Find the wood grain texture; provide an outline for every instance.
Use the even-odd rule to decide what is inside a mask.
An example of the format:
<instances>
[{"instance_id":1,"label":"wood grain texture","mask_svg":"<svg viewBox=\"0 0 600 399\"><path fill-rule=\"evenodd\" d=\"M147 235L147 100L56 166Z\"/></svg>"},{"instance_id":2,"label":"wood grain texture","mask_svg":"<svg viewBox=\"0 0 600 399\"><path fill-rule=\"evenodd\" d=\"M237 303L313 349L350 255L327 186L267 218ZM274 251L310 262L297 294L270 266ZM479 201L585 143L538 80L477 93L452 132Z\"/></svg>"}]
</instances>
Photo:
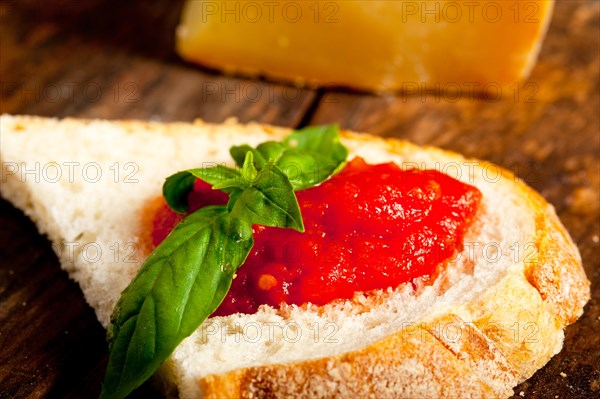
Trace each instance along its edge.
<instances>
[{"instance_id":1,"label":"wood grain texture","mask_svg":"<svg viewBox=\"0 0 600 399\"><path fill-rule=\"evenodd\" d=\"M191 120L199 117L217 123L231 117L289 126L335 121L348 128L430 144L491 160L514 171L555 205L560 216L580 248L588 277L592 282L592 299L581 320L566 330L565 348L550 363L514 391L528 398L588 398L600 395L600 142L600 5L595 1L559 1L539 61L530 79L494 100L493 92L486 98L471 98L466 88L459 99L451 95L400 95L382 97L339 90L310 90L277 83L231 77L185 64L173 53L173 34L183 1L99 0L84 2L65 0L8 0L0 3L0 112L61 116L171 120ZM107 356L104 332L75 284L61 271L49 243L23 214L2 200L0 208L0 398L22 398L97 397ZM161 397L147 383L133 395L139 398Z\"/></svg>"}]
</instances>

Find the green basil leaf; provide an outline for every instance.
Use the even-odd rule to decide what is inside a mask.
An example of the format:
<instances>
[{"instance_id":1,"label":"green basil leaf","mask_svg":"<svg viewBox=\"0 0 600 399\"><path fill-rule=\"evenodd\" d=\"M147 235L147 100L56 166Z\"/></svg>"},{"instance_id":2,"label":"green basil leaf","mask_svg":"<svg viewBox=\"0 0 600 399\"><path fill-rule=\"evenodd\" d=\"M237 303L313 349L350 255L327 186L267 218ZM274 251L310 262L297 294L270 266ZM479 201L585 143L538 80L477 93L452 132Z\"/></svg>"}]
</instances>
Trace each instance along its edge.
<instances>
[{"instance_id":1,"label":"green basil leaf","mask_svg":"<svg viewBox=\"0 0 600 399\"><path fill-rule=\"evenodd\" d=\"M170 208L179 213L186 213L188 209L188 202L187 198L190 191L192 191L196 177L187 171L182 171L168 177L163 185L163 195Z\"/></svg>"},{"instance_id":2,"label":"green basil leaf","mask_svg":"<svg viewBox=\"0 0 600 399\"><path fill-rule=\"evenodd\" d=\"M312 152L295 149L288 149L277 162L277 165L289 179L295 191L301 190L312 187L322 182L335 173L338 168L341 164L332 160L328 157L316 152Z\"/></svg>"},{"instance_id":3,"label":"green basil leaf","mask_svg":"<svg viewBox=\"0 0 600 399\"><path fill-rule=\"evenodd\" d=\"M258 172L255 167L253 153L250 151L246 153L246 157L242 167L242 169L236 177L216 183L211 188L220 190L231 193L233 189L244 189L251 186L252 182L256 177Z\"/></svg>"},{"instance_id":4,"label":"green basil leaf","mask_svg":"<svg viewBox=\"0 0 600 399\"><path fill-rule=\"evenodd\" d=\"M245 179L236 178L236 179L225 180L218 183L215 183L212 187L213 189L218 190L231 194L234 190L239 189L243 189L250 186L250 182L245 181Z\"/></svg>"},{"instance_id":5,"label":"green basil leaf","mask_svg":"<svg viewBox=\"0 0 600 399\"><path fill-rule=\"evenodd\" d=\"M259 144L255 149L248 145L234 146L230 148L230 153L238 166L242 167L247 153L252 153L254 157L254 164L257 169L262 169L269 160L277 160L289 146L281 142L273 141L268 141Z\"/></svg>"},{"instance_id":6,"label":"green basil leaf","mask_svg":"<svg viewBox=\"0 0 600 399\"><path fill-rule=\"evenodd\" d=\"M272 141L268 141L260 144L256 148L258 152L262 155L265 160L276 160L280 158L284 151L290 147L285 144L281 142Z\"/></svg>"},{"instance_id":7,"label":"green basil leaf","mask_svg":"<svg viewBox=\"0 0 600 399\"><path fill-rule=\"evenodd\" d=\"M257 224L274 227L291 228L303 232L304 228L300 208L292 186L286 175L276 166L274 162L270 160L260 172L251 187L244 190L237 199L231 210L231 216L245 220L252 224Z\"/></svg>"},{"instance_id":8,"label":"green basil leaf","mask_svg":"<svg viewBox=\"0 0 600 399\"><path fill-rule=\"evenodd\" d=\"M229 199L227 205L227 207L230 212L237 201L238 198L240 197L244 190L238 189L236 189L229 194Z\"/></svg>"},{"instance_id":9,"label":"green basil leaf","mask_svg":"<svg viewBox=\"0 0 600 399\"><path fill-rule=\"evenodd\" d=\"M227 193L231 192L235 188L243 188L247 186L239 170L221 165L212 167L191 169L179 172L168 177L163 186L163 194L169 207L175 211L183 214L188 212L188 195L193 189L196 178L200 179L213 186L213 188L222 190Z\"/></svg>"},{"instance_id":10,"label":"green basil leaf","mask_svg":"<svg viewBox=\"0 0 600 399\"><path fill-rule=\"evenodd\" d=\"M322 182L342 168L348 155L348 149L340 142L339 129L337 125L322 126L310 127L294 131L284 141L290 148L282 153L277 162L278 167L288 176L295 190L302 190L316 185Z\"/></svg>"},{"instance_id":11,"label":"green basil leaf","mask_svg":"<svg viewBox=\"0 0 600 399\"><path fill-rule=\"evenodd\" d=\"M196 177L213 186L222 182L227 181L238 181L242 186L244 180L239 170L234 168L227 167L223 165L217 165L217 166L205 168L193 169L187 171L192 174Z\"/></svg>"},{"instance_id":12,"label":"green basil leaf","mask_svg":"<svg viewBox=\"0 0 600 399\"><path fill-rule=\"evenodd\" d=\"M239 146L232 146L230 149L230 154L238 167L242 167L246 158L246 154L249 152L252 152L254 156L254 162L257 169L261 169L268 160L264 158L262 154L257 150L246 144Z\"/></svg>"},{"instance_id":13,"label":"green basil leaf","mask_svg":"<svg viewBox=\"0 0 600 399\"><path fill-rule=\"evenodd\" d=\"M318 153L330 157L332 161L341 162L345 161L348 155L348 150L341 142L339 135L339 127L333 123L333 125L313 126L297 130L291 133L284 141L285 144L292 148L305 151Z\"/></svg>"},{"instance_id":14,"label":"green basil leaf","mask_svg":"<svg viewBox=\"0 0 600 399\"><path fill-rule=\"evenodd\" d=\"M258 173L254 163L254 157L253 152L249 151L246 155L242 168L242 172L241 173L244 179L248 181L248 182L252 182L256 178Z\"/></svg>"},{"instance_id":15,"label":"green basil leaf","mask_svg":"<svg viewBox=\"0 0 600 399\"><path fill-rule=\"evenodd\" d=\"M181 341L192 333L220 304L228 291L235 272L245 260L253 244L251 225L247 222L231 217L225 206L212 206L203 208L185 218L155 250L146 261L133 281L122 294L113 313L109 329L110 353L101 398L124 398L153 374Z\"/></svg>"},{"instance_id":16,"label":"green basil leaf","mask_svg":"<svg viewBox=\"0 0 600 399\"><path fill-rule=\"evenodd\" d=\"M339 127L335 125L326 125L305 128L292 132L283 142L269 141L259 144L255 149L247 145L232 147L230 151L237 164L241 166L247 153L252 153L255 159L254 165L258 169L262 169L267 161L274 161L277 165L290 180L294 190L302 190L316 185L322 182L342 168L348 155L348 149L341 143L339 135Z\"/></svg>"}]
</instances>

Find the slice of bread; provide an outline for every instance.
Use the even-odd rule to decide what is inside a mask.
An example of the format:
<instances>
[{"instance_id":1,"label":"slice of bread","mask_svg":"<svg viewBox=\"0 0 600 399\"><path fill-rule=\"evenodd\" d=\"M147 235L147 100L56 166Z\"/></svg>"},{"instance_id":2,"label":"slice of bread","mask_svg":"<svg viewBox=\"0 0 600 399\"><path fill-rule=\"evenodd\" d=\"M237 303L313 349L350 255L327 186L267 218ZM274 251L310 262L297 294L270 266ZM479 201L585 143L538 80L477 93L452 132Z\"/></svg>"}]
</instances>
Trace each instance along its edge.
<instances>
[{"instance_id":1,"label":"slice of bread","mask_svg":"<svg viewBox=\"0 0 600 399\"><path fill-rule=\"evenodd\" d=\"M465 239L465 248L431 286L417 281L370 295L357 294L353 299L322 306L283 306L280 310L263 305L256 314L210 318L194 334L182 342L156 375L168 395L186 398L209 397L507 397L515 385L528 378L562 348L564 327L578 319L591 293L577 249L552 208L545 200L508 172L490 163L468 159L439 149L343 131L343 141L353 153L372 163L393 161L402 166L437 169L479 188L483 194L481 208ZM149 252L145 243L149 205L160 196L163 179L176 171L212 162L229 162L229 146L244 143L254 144L285 135L289 130L256 124L157 123L133 121L99 121L2 115L1 120L1 195L26 213L51 240L63 267L78 284L104 327L122 290L126 287Z\"/></svg>"}]
</instances>

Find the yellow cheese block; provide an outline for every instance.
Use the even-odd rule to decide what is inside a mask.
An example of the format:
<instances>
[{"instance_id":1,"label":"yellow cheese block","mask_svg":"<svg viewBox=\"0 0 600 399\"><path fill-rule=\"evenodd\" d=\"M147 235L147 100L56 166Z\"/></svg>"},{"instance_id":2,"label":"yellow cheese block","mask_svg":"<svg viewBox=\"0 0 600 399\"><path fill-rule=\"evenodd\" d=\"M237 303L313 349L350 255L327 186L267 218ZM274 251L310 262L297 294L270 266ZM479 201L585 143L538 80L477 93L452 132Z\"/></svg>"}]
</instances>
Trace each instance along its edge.
<instances>
[{"instance_id":1,"label":"yellow cheese block","mask_svg":"<svg viewBox=\"0 0 600 399\"><path fill-rule=\"evenodd\" d=\"M177 29L177 50L184 59L217 69L317 85L350 87L378 91L411 90L416 86L434 90L452 85L463 85L476 90L484 89L486 85L508 86L526 77L534 65L551 17L554 0L463 0L311 1L214 1L188 0L184 8L181 23Z\"/></svg>"}]
</instances>

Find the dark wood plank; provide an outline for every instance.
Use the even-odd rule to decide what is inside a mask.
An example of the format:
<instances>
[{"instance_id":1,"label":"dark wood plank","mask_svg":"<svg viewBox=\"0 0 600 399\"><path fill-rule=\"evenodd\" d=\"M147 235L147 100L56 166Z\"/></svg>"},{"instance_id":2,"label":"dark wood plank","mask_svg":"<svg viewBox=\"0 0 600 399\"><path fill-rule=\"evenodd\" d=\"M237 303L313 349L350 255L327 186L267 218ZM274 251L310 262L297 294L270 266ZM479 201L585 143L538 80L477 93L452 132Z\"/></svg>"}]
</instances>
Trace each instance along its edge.
<instances>
[{"instance_id":1,"label":"dark wood plank","mask_svg":"<svg viewBox=\"0 0 600 399\"><path fill-rule=\"evenodd\" d=\"M50 1L41 6L39 1L5 2L0 5L0 67L2 89L0 103L0 112L64 117L71 116L98 118L134 118L158 120L191 120L199 118L217 123L234 116L243 122L253 120L288 126L297 126L315 97L313 91L272 83L221 76L213 71L201 70L181 62L173 52L173 33L183 1L99 1L91 2ZM0 398L78 398L98 396L105 367L107 352L104 330L96 320L94 312L85 302L78 286L62 271L49 243L23 214L0 199L0 388ZM134 393L133 398L160 398L149 383Z\"/></svg>"},{"instance_id":2,"label":"dark wood plank","mask_svg":"<svg viewBox=\"0 0 600 399\"><path fill-rule=\"evenodd\" d=\"M0 384L2 397L43 397L53 394L58 397L78 381L86 377L87 373L106 356L104 333L91 308L87 306L77 285L68 279L58 266L58 262L48 241L37 233L35 226L22 214L4 201L0 201L0 212L3 228L0 233L0 255L3 266L0 270L0 301L2 308L0 315ZM96 386L89 394L98 394Z\"/></svg>"},{"instance_id":3,"label":"dark wood plank","mask_svg":"<svg viewBox=\"0 0 600 399\"><path fill-rule=\"evenodd\" d=\"M531 78L512 90L505 91L502 99L469 97L469 91L465 89L458 101L453 94L378 97L341 91L329 92L323 95L310 123L340 122L344 128L375 133L383 136L407 139L420 144L436 145L474 157L490 160L509 169L543 194L555 207L580 249L588 278L592 281L592 298L580 320L567 329L564 349L528 381L515 388L517 396L522 390L526 398L587 398L600 396L600 250L600 53L600 3L593 1L559 1L556 7L549 33Z\"/></svg>"}]
</instances>

